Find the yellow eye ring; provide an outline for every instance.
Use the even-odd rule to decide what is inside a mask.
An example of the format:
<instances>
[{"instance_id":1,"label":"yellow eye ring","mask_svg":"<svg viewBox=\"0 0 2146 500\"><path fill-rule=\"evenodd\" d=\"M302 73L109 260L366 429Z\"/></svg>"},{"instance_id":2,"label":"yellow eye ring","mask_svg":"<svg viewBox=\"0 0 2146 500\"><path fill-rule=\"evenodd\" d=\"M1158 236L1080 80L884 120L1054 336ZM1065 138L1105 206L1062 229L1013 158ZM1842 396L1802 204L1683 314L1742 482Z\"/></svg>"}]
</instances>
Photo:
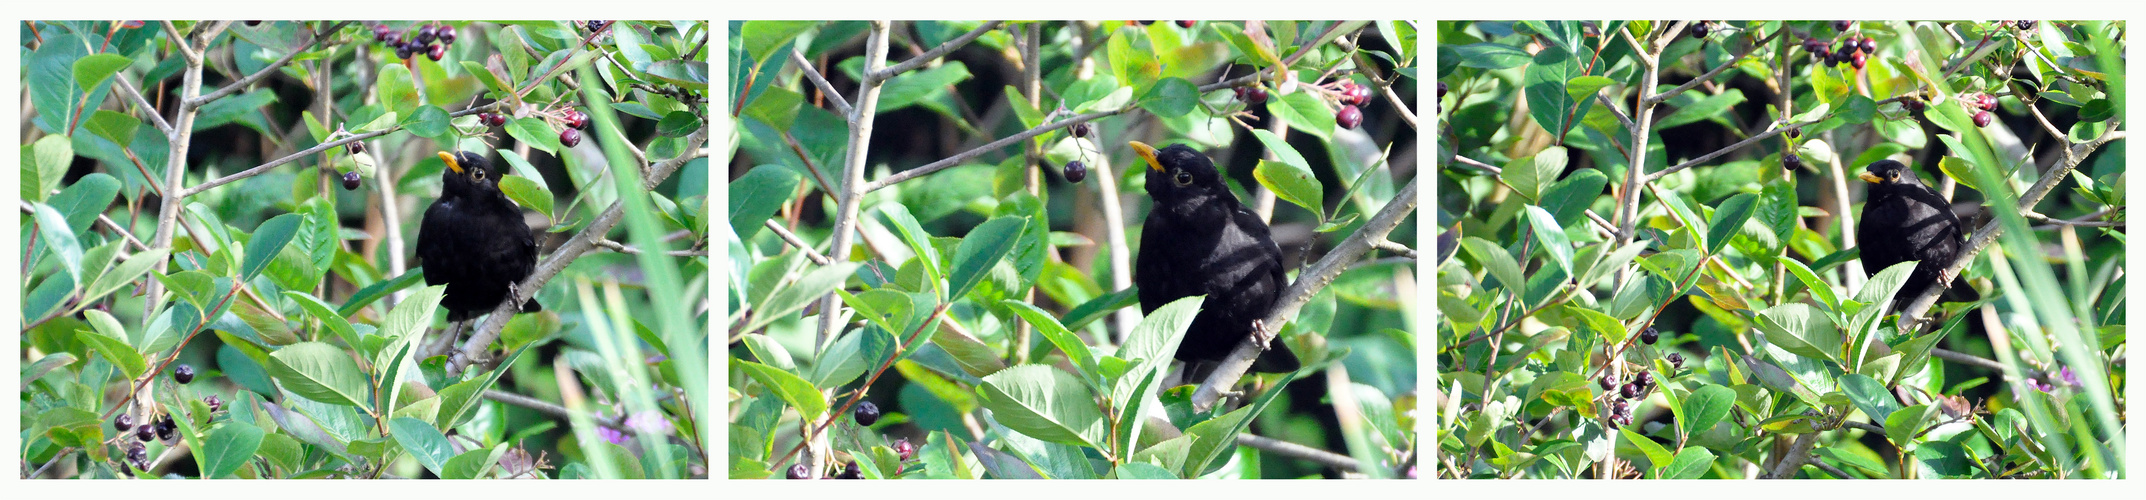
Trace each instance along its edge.
<instances>
[{"instance_id":1,"label":"yellow eye ring","mask_svg":"<svg viewBox=\"0 0 2146 500\"><path fill-rule=\"evenodd\" d=\"M485 170L480 168L473 168L472 171L473 178L480 181L485 180L487 175Z\"/></svg>"}]
</instances>

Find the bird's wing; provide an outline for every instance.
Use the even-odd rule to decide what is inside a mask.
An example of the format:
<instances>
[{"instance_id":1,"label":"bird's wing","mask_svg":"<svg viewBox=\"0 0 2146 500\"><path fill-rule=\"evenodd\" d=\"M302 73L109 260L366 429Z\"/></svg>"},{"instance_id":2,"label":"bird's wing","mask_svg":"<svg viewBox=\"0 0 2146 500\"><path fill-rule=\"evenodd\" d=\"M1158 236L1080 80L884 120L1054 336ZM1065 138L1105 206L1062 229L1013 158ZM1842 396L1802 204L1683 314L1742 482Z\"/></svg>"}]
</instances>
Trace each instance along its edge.
<instances>
[{"instance_id":1,"label":"bird's wing","mask_svg":"<svg viewBox=\"0 0 2146 500\"><path fill-rule=\"evenodd\" d=\"M428 284L435 285L448 281L450 272L454 266L446 265L445 261L453 260L452 238L447 236L454 231L448 223L456 209L453 202L446 200L437 200L425 210L417 238L415 253L419 260Z\"/></svg>"},{"instance_id":2,"label":"bird's wing","mask_svg":"<svg viewBox=\"0 0 2146 500\"><path fill-rule=\"evenodd\" d=\"M1141 245L1135 259L1135 281L1141 288L1139 296L1143 313L1150 313L1169 302L1174 295L1168 284L1174 280L1169 279L1173 274L1167 262L1168 258L1163 255L1170 246L1170 242L1164 241L1172 231L1166 219L1152 212L1141 230Z\"/></svg>"}]
</instances>

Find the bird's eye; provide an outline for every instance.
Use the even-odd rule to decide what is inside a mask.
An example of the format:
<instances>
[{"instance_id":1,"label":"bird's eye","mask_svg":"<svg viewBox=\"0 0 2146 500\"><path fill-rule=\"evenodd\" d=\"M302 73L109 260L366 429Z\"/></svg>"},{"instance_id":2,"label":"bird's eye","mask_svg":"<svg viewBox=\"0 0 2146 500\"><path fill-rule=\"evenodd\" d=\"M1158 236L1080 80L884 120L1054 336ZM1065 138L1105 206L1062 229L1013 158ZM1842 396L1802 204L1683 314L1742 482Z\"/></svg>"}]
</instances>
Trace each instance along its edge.
<instances>
[{"instance_id":1,"label":"bird's eye","mask_svg":"<svg viewBox=\"0 0 2146 500\"><path fill-rule=\"evenodd\" d=\"M1189 172L1182 170L1177 170L1173 180L1177 186L1189 186L1193 181L1193 177Z\"/></svg>"},{"instance_id":2,"label":"bird's eye","mask_svg":"<svg viewBox=\"0 0 2146 500\"><path fill-rule=\"evenodd\" d=\"M474 179L480 181L485 180L487 175L486 171L480 168L471 168L471 174Z\"/></svg>"}]
</instances>

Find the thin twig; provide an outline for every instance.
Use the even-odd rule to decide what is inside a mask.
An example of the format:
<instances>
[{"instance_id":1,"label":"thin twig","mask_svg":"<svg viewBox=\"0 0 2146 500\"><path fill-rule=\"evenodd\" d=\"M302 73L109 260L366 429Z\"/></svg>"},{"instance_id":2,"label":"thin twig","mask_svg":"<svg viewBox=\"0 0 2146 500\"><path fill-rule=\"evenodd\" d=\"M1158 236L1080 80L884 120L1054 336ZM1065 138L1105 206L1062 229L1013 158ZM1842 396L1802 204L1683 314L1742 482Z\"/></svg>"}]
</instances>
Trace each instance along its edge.
<instances>
[{"instance_id":1,"label":"thin twig","mask_svg":"<svg viewBox=\"0 0 2146 500\"><path fill-rule=\"evenodd\" d=\"M1679 86L1660 93L1645 97L1642 106L1652 106L1662 103L1675 96L1693 88L1736 66L1738 62L1760 47L1765 45L1789 30L1785 29L1778 29L1773 33L1751 45L1711 70ZM1639 89L1644 93L1652 89Z\"/></svg>"},{"instance_id":2,"label":"thin twig","mask_svg":"<svg viewBox=\"0 0 2146 500\"><path fill-rule=\"evenodd\" d=\"M794 63L800 70L822 93L834 108L838 115L847 116L852 112L851 106L833 86L798 49L793 48L791 55Z\"/></svg>"},{"instance_id":3,"label":"thin twig","mask_svg":"<svg viewBox=\"0 0 2146 500\"><path fill-rule=\"evenodd\" d=\"M253 73L245 76L213 92L182 102L185 108L199 108L218 99L231 95L276 72L319 43L343 28L353 23L352 21L343 21L313 35L306 43L277 60L270 63Z\"/></svg>"},{"instance_id":4,"label":"thin twig","mask_svg":"<svg viewBox=\"0 0 2146 500\"><path fill-rule=\"evenodd\" d=\"M764 225L785 242L802 251L810 261L818 265L827 265L832 262L825 256L820 253L813 247L781 224L772 219L764 220Z\"/></svg>"},{"instance_id":5,"label":"thin twig","mask_svg":"<svg viewBox=\"0 0 2146 500\"><path fill-rule=\"evenodd\" d=\"M1238 433L1237 438L1238 444L1279 455L1311 461L1344 472L1358 472L1360 468L1356 460L1352 457L1313 447L1249 433Z\"/></svg>"},{"instance_id":6,"label":"thin twig","mask_svg":"<svg viewBox=\"0 0 2146 500\"><path fill-rule=\"evenodd\" d=\"M349 136L317 145L311 148L266 162L258 166L236 173L205 182L199 185L181 191L181 197L190 196L233 182L264 173L276 167L334 148L400 131L402 127L398 125L383 130ZM502 104L495 102L450 113L449 117L458 117L493 110Z\"/></svg>"},{"instance_id":7,"label":"thin twig","mask_svg":"<svg viewBox=\"0 0 2146 500\"><path fill-rule=\"evenodd\" d=\"M902 73L925 65L973 41L977 38L1001 25L1004 21L988 21L976 28L907 60L880 70L864 72L868 80L874 83L890 79Z\"/></svg>"},{"instance_id":8,"label":"thin twig","mask_svg":"<svg viewBox=\"0 0 2146 500\"><path fill-rule=\"evenodd\" d=\"M1682 170L1697 166L1726 154L1755 144L1786 132L1817 123L1813 120L1776 128L1684 162L1674 166L1655 172L1646 175L1644 181L1651 182Z\"/></svg>"}]
</instances>

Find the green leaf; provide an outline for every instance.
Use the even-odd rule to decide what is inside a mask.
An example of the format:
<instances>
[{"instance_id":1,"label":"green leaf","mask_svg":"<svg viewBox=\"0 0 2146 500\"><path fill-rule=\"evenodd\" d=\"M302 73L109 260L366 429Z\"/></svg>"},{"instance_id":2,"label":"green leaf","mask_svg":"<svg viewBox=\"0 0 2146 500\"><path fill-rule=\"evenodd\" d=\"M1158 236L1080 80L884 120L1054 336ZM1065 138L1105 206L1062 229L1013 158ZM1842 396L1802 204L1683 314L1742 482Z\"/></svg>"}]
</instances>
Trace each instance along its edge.
<instances>
[{"instance_id":1,"label":"green leaf","mask_svg":"<svg viewBox=\"0 0 2146 500\"><path fill-rule=\"evenodd\" d=\"M1665 479L1698 479L1711 469L1711 465L1718 458L1705 448L1696 446L1688 446L1678 452L1674 459L1665 469L1658 478Z\"/></svg>"},{"instance_id":2,"label":"green leaf","mask_svg":"<svg viewBox=\"0 0 2146 500\"><path fill-rule=\"evenodd\" d=\"M447 135L451 128L449 114L437 106L429 105L422 105L410 114L403 124L406 130L416 136L430 138L444 142Z\"/></svg>"},{"instance_id":3,"label":"green leaf","mask_svg":"<svg viewBox=\"0 0 2146 500\"><path fill-rule=\"evenodd\" d=\"M371 397L370 384L367 376L346 352L330 344L319 342L302 342L284 347L270 354L269 373L285 390L316 401L337 405L367 408Z\"/></svg>"},{"instance_id":4,"label":"green leaf","mask_svg":"<svg viewBox=\"0 0 2146 500\"><path fill-rule=\"evenodd\" d=\"M1567 82L1586 74L1578 62L1573 59L1570 53L1562 50L1543 50L1536 53L1524 74L1522 83L1524 98L1536 123L1550 133L1551 137L1560 144L1564 135L1577 118L1584 117L1586 108L1592 101L1575 101L1567 90Z\"/></svg>"},{"instance_id":5,"label":"green leaf","mask_svg":"<svg viewBox=\"0 0 2146 500\"><path fill-rule=\"evenodd\" d=\"M458 455L447 461L440 477L444 479L475 479L483 476L490 472L509 449L509 443L499 443L488 449L484 448L473 449Z\"/></svg>"},{"instance_id":6,"label":"green leaf","mask_svg":"<svg viewBox=\"0 0 2146 500\"><path fill-rule=\"evenodd\" d=\"M385 110L393 113L397 116L411 116L421 102L416 85L408 68L401 64L390 62L382 65L378 74L375 89L378 102L383 105Z\"/></svg>"},{"instance_id":7,"label":"green leaf","mask_svg":"<svg viewBox=\"0 0 2146 500\"><path fill-rule=\"evenodd\" d=\"M745 21L739 30L745 52L751 56L754 62L765 62L778 50L806 31L821 23L815 21Z\"/></svg>"},{"instance_id":8,"label":"green leaf","mask_svg":"<svg viewBox=\"0 0 2146 500\"><path fill-rule=\"evenodd\" d=\"M1720 115L1747 100L1740 89L1731 89L1724 93L1705 97L1691 104L1679 108L1667 116L1659 120L1654 127L1655 130L1667 130L1677 126L1705 120Z\"/></svg>"},{"instance_id":9,"label":"green leaf","mask_svg":"<svg viewBox=\"0 0 2146 500\"><path fill-rule=\"evenodd\" d=\"M1909 261L1899 263L1882 270L1866 281L1864 287L1855 294L1854 301L1866 304L1889 304L1913 271L1918 261ZM1918 290L1909 293L1919 293L1923 292Z\"/></svg>"},{"instance_id":10,"label":"green leaf","mask_svg":"<svg viewBox=\"0 0 2146 500\"><path fill-rule=\"evenodd\" d=\"M1296 92L1280 96L1277 100L1268 102L1266 109L1277 118L1293 128L1310 134L1324 140L1329 139L1336 124L1334 110L1328 107L1326 101L1308 92Z\"/></svg>"},{"instance_id":11,"label":"green leaf","mask_svg":"<svg viewBox=\"0 0 2146 500\"><path fill-rule=\"evenodd\" d=\"M667 137L684 137L699 129L701 125L700 117L693 113L682 111L674 111L665 115L659 122L657 126L657 133Z\"/></svg>"},{"instance_id":12,"label":"green leaf","mask_svg":"<svg viewBox=\"0 0 2146 500\"><path fill-rule=\"evenodd\" d=\"M1102 375L1098 369L1095 357L1083 340L1067 329L1047 312L1031 304L1017 300L1008 299L1001 303L1035 328L1035 331L1066 355L1080 373L1092 380L1100 379Z\"/></svg>"},{"instance_id":13,"label":"green leaf","mask_svg":"<svg viewBox=\"0 0 2146 500\"><path fill-rule=\"evenodd\" d=\"M1487 270L1489 275L1499 280L1502 287L1516 292L1522 289L1526 282L1518 263L1507 250L1493 242L1479 237L1470 236L1463 239L1462 246L1477 262Z\"/></svg>"},{"instance_id":14,"label":"green leaf","mask_svg":"<svg viewBox=\"0 0 2146 500\"><path fill-rule=\"evenodd\" d=\"M1264 187L1273 192L1280 198L1324 218L1323 199L1323 187L1314 174L1307 168L1280 162L1261 159L1254 170L1255 179Z\"/></svg>"},{"instance_id":15,"label":"green leaf","mask_svg":"<svg viewBox=\"0 0 2146 500\"><path fill-rule=\"evenodd\" d=\"M1311 169L1309 163L1294 147L1289 145L1285 139L1269 131L1261 129L1253 129L1253 134L1277 160L1290 166L1299 168L1308 173Z\"/></svg>"},{"instance_id":16,"label":"green leaf","mask_svg":"<svg viewBox=\"0 0 2146 500\"><path fill-rule=\"evenodd\" d=\"M1656 468L1664 466L1674 458L1671 452L1634 427L1626 426L1617 430L1628 442L1647 456L1650 462L1650 468Z\"/></svg>"},{"instance_id":17,"label":"green leaf","mask_svg":"<svg viewBox=\"0 0 2146 500\"><path fill-rule=\"evenodd\" d=\"M813 421L828 411L827 403L813 385L801 377L779 368L743 360L733 360L751 378L767 388L771 392L797 410L804 420Z\"/></svg>"},{"instance_id":18,"label":"green leaf","mask_svg":"<svg viewBox=\"0 0 2146 500\"><path fill-rule=\"evenodd\" d=\"M1549 254L1555 264L1569 273L1577 272L1573 268L1573 247L1564 230L1550 213L1539 206L1527 205L1524 209L1527 215L1532 234L1538 241L1540 247Z\"/></svg>"},{"instance_id":19,"label":"green leaf","mask_svg":"<svg viewBox=\"0 0 2146 500\"><path fill-rule=\"evenodd\" d=\"M1568 154L1566 147L1553 146L1543 150L1532 156L1519 158L1508 163L1501 169L1499 179L1528 200L1548 202L1542 199L1545 188L1555 182L1567 166Z\"/></svg>"},{"instance_id":20,"label":"green leaf","mask_svg":"<svg viewBox=\"0 0 2146 500\"><path fill-rule=\"evenodd\" d=\"M78 331L76 337L104 357L108 361L117 366L131 379L140 377L148 370L143 355L122 339L110 336L104 333L85 331Z\"/></svg>"},{"instance_id":21,"label":"green leaf","mask_svg":"<svg viewBox=\"0 0 2146 500\"><path fill-rule=\"evenodd\" d=\"M118 146L124 148L130 145L136 136L141 121L129 115L113 111L98 109L85 122L84 127L96 135L112 142Z\"/></svg>"},{"instance_id":22,"label":"green leaf","mask_svg":"<svg viewBox=\"0 0 2146 500\"><path fill-rule=\"evenodd\" d=\"M1841 378L1841 388L1858 408L1873 420L1879 422L1885 422L1892 414L1900 409L1899 403L1883 382L1862 374L1848 374Z\"/></svg>"},{"instance_id":23,"label":"green leaf","mask_svg":"<svg viewBox=\"0 0 2146 500\"><path fill-rule=\"evenodd\" d=\"M1785 258L1777 260L1812 293L1813 297L1826 306L1828 311L1838 311L1840 307L1840 302L1831 286L1824 282L1811 270L1801 262L1791 258Z\"/></svg>"},{"instance_id":24,"label":"green leaf","mask_svg":"<svg viewBox=\"0 0 2146 500\"><path fill-rule=\"evenodd\" d=\"M1718 206L1708 224L1707 254L1717 254L1753 215L1759 195L1748 193L1743 193L1731 197Z\"/></svg>"},{"instance_id":25,"label":"green leaf","mask_svg":"<svg viewBox=\"0 0 2146 500\"><path fill-rule=\"evenodd\" d=\"M48 135L40 138L35 143L21 147L22 200L34 203L45 200L52 192L58 189L75 155L72 144L66 136Z\"/></svg>"},{"instance_id":26,"label":"green leaf","mask_svg":"<svg viewBox=\"0 0 2146 500\"><path fill-rule=\"evenodd\" d=\"M252 460L262 443L265 433L263 429L243 422L228 421L221 424L205 437L200 458L202 478L211 479L228 477Z\"/></svg>"},{"instance_id":27,"label":"green leaf","mask_svg":"<svg viewBox=\"0 0 2146 500\"><path fill-rule=\"evenodd\" d=\"M861 264L852 262L843 262L819 267L768 295L761 303L756 305L752 319L742 331L753 332L803 308L809 303L842 286L845 281Z\"/></svg>"},{"instance_id":28,"label":"green leaf","mask_svg":"<svg viewBox=\"0 0 2146 500\"><path fill-rule=\"evenodd\" d=\"M359 338L354 328L347 318L335 312L333 307L308 293L300 291L285 291L284 296L296 303L309 315L320 321L337 337L352 345L357 345Z\"/></svg>"},{"instance_id":29,"label":"green leaf","mask_svg":"<svg viewBox=\"0 0 2146 500\"><path fill-rule=\"evenodd\" d=\"M990 411L993 419L1008 428L1030 437L1053 443L1101 448L1106 432L1106 421L1095 403L1096 396L1073 375L1045 365L1028 364L1015 366L984 377L983 382L977 389L983 406Z\"/></svg>"},{"instance_id":30,"label":"green leaf","mask_svg":"<svg viewBox=\"0 0 2146 500\"><path fill-rule=\"evenodd\" d=\"M1707 385L1687 395L1682 402L1683 416L1686 420L1679 422L1685 436L1697 435L1708 431L1725 418L1734 405L1737 397L1736 391L1725 386L1717 385Z\"/></svg>"},{"instance_id":31,"label":"green leaf","mask_svg":"<svg viewBox=\"0 0 2146 500\"><path fill-rule=\"evenodd\" d=\"M394 440L413 455L419 463L436 475L444 477L445 464L454 457L454 450L443 433L422 420L410 417L396 417L388 422Z\"/></svg>"},{"instance_id":32,"label":"green leaf","mask_svg":"<svg viewBox=\"0 0 2146 500\"><path fill-rule=\"evenodd\" d=\"M510 120L505 127L508 134L517 140L530 146L554 155L558 155L559 150L565 148L559 139L560 132L552 129L550 125L541 118L533 117L525 117Z\"/></svg>"},{"instance_id":33,"label":"green leaf","mask_svg":"<svg viewBox=\"0 0 2146 500\"><path fill-rule=\"evenodd\" d=\"M962 297L973 287L1012 250L1016 241L1029 222L1026 217L1009 217L992 218L970 232L958 245L949 278L948 302Z\"/></svg>"},{"instance_id":34,"label":"green leaf","mask_svg":"<svg viewBox=\"0 0 2146 500\"><path fill-rule=\"evenodd\" d=\"M108 79L131 64L131 59L121 55L109 53L89 55L75 61L72 69L77 85L82 89L92 89L102 84Z\"/></svg>"},{"instance_id":35,"label":"green leaf","mask_svg":"<svg viewBox=\"0 0 2146 500\"><path fill-rule=\"evenodd\" d=\"M1478 43L1450 47L1458 57L1459 65L1465 67L1497 70L1517 67L1529 63L1531 56L1519 47L1496 43ZM1447 48L1441 45L1440 49L1443 53ZM1444 61L1444 53L1440 58Z\"/></svg>"},{"instance_id":36,"label":"green leaf","mask_svg":"<svg viewBox=\"0 0 2146 500\"><path fill-rule=\"evenodd\" d=\"M1575 103L1587 101L1593 98L1602 88L1612 85L1616 82L1606 77L1589 75L1575 78L1567 82L1566 87L1567 93Z\"/></svg>"},{"instance_id":37,"label":"green leaf","mask_svg":"<svg viewBox=\"0 0 2146 500\"><path fill-rule=\"evenodd\" d=\"M524 176L514 175L505 175L500 177L499 184L500 189L507 197L518 205L537 211L549 219L555 218L553 211L554 200L553 193Z\"/></svg>"},{"instance_id":38,"label":"green leaf","mask_svg":"<svg viewBox=\"0 0 2146 500\"><path fill-rule=\"evenodd\" d=\"M898 204L884 204L879 207L882 215L916 256L927 279L932 284L933 290L944 292L943 282L945 275L937 249L930 243L931 235L923 230L921 225L905 206Z\"/></svg>"},{"instance_id":39,"label":"green leaf","mask_svg":"<svg viewBox=\"0 0 2146 500\"><path fill-rule=\"evenodd\" d=\"M33 205L34 216L38 239L55 256L60 259L63 269L67 271L69 283L78 283L82 281L83 250L63 215L51 206L39 203Z\"/></svg>"},{"instance_id":40,"label":"green leaf","mask_svg":"<svg viewBox=\"0 0 2146 500\"><path fill-rule=\"evenodd\" d=\"M801 179L797 173L782 165L760 165L729 183L728 221L740 241L750 241L763 227L763 223L775 213L796 194L797 186Z\"/></svg>"},{"instance_id":41,"label":"green leaf","mask_svg":"<svg viewBox=\"0 0 2146 500\"><path fill-rule=\"evenodd\" d=\"M1140 98L1140 106L1159 117L1172 118L1184 116L1195 109L1199 101L1199 93L1197 87L1190 82L1178 77L1165 77L1149 88L1147 93Z\"/></svg>"},{"instance_id":42,"label":"green leaf","mask_svg":"<svg viewBox=\"0 0 2146 500\"><path fill-rule=\"evenodd\" d=\"M303 215L286 213L271 219L261 224L246 245L243 263L241 267L241 280L249 281L258 276L283 248L293 239L304 220Z\"/></svg>"}]
</instances>

